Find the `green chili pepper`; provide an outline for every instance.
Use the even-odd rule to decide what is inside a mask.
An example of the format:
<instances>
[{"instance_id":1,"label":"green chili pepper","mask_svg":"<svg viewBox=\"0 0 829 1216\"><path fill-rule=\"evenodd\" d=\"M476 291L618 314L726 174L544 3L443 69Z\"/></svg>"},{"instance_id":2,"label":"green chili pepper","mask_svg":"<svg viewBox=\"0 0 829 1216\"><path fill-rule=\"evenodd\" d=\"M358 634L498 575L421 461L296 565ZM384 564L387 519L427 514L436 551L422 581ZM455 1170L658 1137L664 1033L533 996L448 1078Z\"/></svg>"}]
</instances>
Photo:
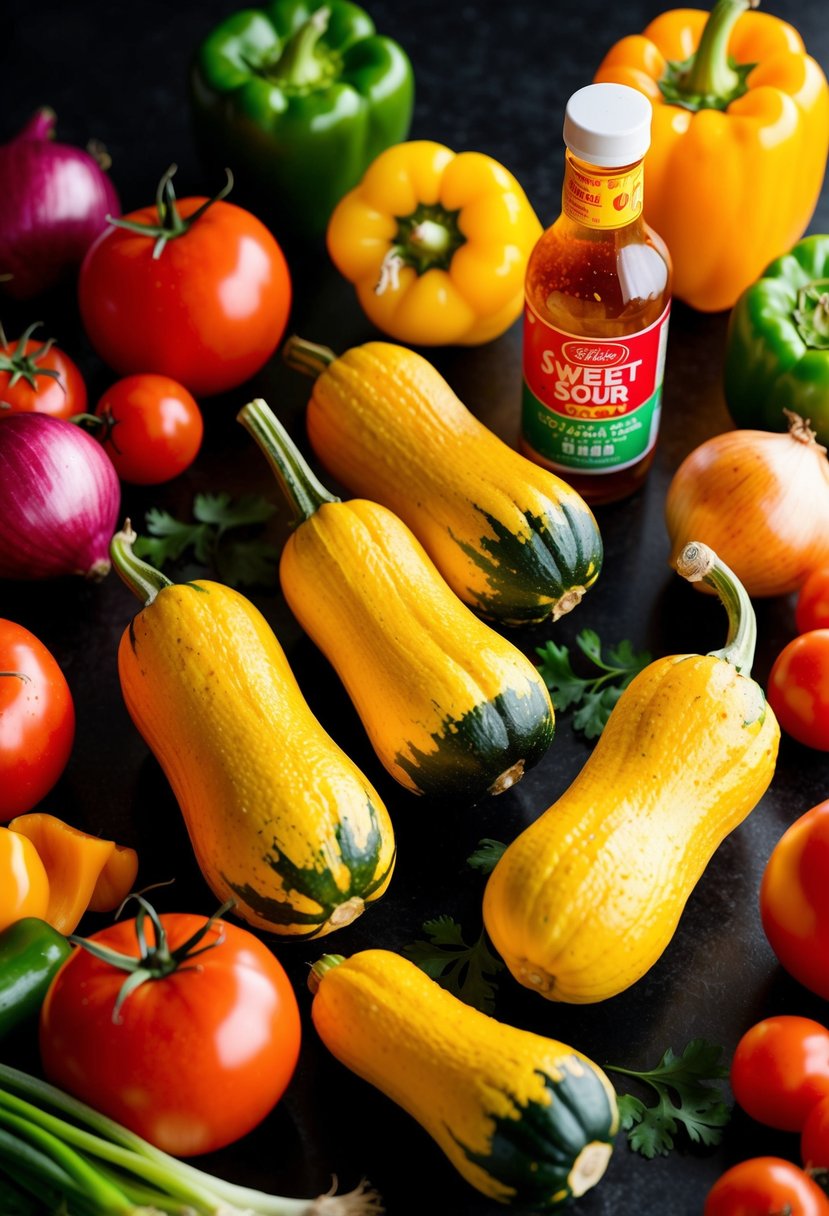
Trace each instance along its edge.
<instances>
[{"instance_id":1,"label":"green chili pepper","mask_svg":"<svg viewBox=\"0 0 829 1216\"><path fill-rule=\"evenodd\" d=\"M820 442L829 446L829 235L814 235L801 240L788 253L772 262L757 281L743 292L735 304L729 323L725 368L725 395L730 414L739 427L785 432L788 426L784 408L810 420Z\"/></svg>"},{"instance_id":2,"label":"green chili pepper","mask_svg":"<svg viewBox=\"0 0 829 1216\"><path fill-rule=\"evenodd\" d=\"M26 917L10 924L0 934L0 1038L38 1012L53 977L73 949L68 940L45 921L34 917Z\"/></svg>"},{"instance_id":3,"label":"green chili pepper","mask_svg":"<svg viewBox=\"0 0 829 1216\"><path fill-rule=\"evenodd\" d=\"M253 192L291 233L309 237L322 235L336 202L360 181L364 171L382 150L407 138L413 105L412 67L404 51L392 40L376 35L371 17L347 0L331 0L323 7L300 0L276 0L266 8L237 11L212 30L197 52L191 74L191 102L197 141L207 162L231 168L243 191Z\"/></svg>"}]
</instances>

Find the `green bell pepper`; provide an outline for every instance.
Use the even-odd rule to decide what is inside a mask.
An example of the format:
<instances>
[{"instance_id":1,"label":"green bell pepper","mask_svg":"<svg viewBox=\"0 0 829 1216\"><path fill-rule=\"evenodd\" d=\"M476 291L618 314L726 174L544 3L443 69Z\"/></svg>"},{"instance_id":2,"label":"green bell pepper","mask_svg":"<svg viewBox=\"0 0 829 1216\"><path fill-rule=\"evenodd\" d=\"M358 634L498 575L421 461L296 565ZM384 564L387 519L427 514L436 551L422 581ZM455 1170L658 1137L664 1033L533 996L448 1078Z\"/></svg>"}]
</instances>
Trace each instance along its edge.
<instances>
[{"instance_id":1,"label":"green bell pepper","mask_svg":"<svg viewBox=\"0 0 829 1216\"><path fill-rule=\"evenodd\" d=\"M809 420L821 443L829 446L829 235L814 235L801 240L785 255L772 262L757 281L743 292L733 308L728 329L725 365L725 397L730 414L739 427L783 431L789 426L783 411L787 409Z\"/></svg>"},{"instance_id":2,"label":"green bell pepper","mask_svg":"<svg viewBox=\"0 0 829 1216\"><path fill-rule=\"evenodd\" d=\"M20 1023L36 1015L56 972L73 951L70 942L45 921L34 917L25 917L9 925L0 932L0 1038L8 1033Z\"/></svg>"},{"instance_id":3,"label":"green bell pepper","mask_svg":"<svg viewBox=\"0 0 829 1216\"><path fill-rule=\"evenodd\" d=\"M324 232L332 210L341 197L359 182L366 168L384 148L406 139L410 126L414 92L412 67L404 51L392 40L377 35L370 16L348 0L331 0L323 7L300 0L277 0L265 8L238 11L212 30L197 52L190 77L191 105L197 142L208 163L231 168L243 192L252 193L274 220L290 234L316 238Z\"/></svg>"}]
</instances>

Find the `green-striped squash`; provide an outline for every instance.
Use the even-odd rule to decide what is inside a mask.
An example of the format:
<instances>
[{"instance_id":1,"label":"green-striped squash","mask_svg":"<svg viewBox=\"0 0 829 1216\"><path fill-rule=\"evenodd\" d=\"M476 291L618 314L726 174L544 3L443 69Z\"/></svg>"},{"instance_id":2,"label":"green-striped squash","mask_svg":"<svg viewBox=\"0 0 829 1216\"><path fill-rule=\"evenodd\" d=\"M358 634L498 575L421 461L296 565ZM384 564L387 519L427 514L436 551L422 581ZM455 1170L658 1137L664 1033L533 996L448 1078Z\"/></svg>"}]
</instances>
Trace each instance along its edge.
<instances>
[{"instance_id":1,"label":"green-striped squash","mask_svg":"<svg viewBox=\"0 0 829 1216\"><path fill-rule=\"evenodd\" d=\"M239 414L266 454L300 521L285 546L280 563L280 583L292 612L339 673L378 756L393 777L413 792L474 802L488 793L499 793L513 785L548 749L554 730L553 709L544 683L528 657L479 619L454 595L408 528L388 508L360 499L343 502L327 493L264 402L256 400Z\"/></svg>"},{"instance_id":2,"label":"green-striped squash","mask_svg":"<svg viewBox=\"0 0 829 1216\"><path fill-rule=\"evenodd\" d=\"M338 1060L400 1105L426 1129L464 1178L484 1194L500 1202L534 1212L553 1211L599 1182L609 1161L619 1120L615 1093L605 1074L582 1053L557 1041L505 1025L468 1006L443 989L410 962L385 950L366 950L344 960L338 955L326 955L314 965L309 983L315 993L311 1015L322 1040Z\"/></svg>"},{"instance_id":3,"label":"green-striped squash","mask_svg":"<svg viewBox=\"0 0 829 1216\"><path fill-rule=\"evenodd\" d=\"M336 359L331 351L292 337L284 354L289 363L317 376L307 410L308 437L318 458L350 493L384 504L408 524L455 593L480 615L506 625L556 619L575 606L600 574L603 547L595 518L579 494L558 477L517 453L472 415L433 366L423 357L397 344L373 342L351 349Z\"/></svg>"},{"instance_id":4,"label":"green-striped squash","mask_svg":"<svg viewBox=\"0 0 829 1216\"><path fill-rule=\"evenodd\" d=\"M395 848L392 828L385 806L367 779L321 727L303 697L280 645L261 613L241 594L210 580L175 585L130 552L129 535L120 533L112 545L114 566L131 588L147 602L121 637L118 664L124 699L132 719L163 768L179 803L202 874L219 900L235 899L235 912L254 926L284 935L315 937L349 923L385 891L393 871Z\"/></svg>"}]
</instances>

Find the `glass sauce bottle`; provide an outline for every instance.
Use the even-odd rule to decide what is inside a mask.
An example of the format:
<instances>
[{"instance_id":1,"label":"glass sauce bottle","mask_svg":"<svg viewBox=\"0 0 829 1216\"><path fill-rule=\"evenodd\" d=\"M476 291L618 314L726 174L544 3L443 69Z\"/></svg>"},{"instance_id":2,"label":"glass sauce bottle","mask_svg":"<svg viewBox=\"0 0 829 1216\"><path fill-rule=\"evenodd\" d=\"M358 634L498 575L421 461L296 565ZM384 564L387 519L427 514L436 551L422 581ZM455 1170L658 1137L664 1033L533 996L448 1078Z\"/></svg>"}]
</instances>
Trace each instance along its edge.
<instances>
[{"instance_id":1,"label":"glass sauce bottle","mask_svg":"<svg viewBox=\"0 0 829 1216\"><path fill-rule=\"evenodd\" d=\"M593 505L625 498L642 484L653 460L660 418L662 380L667 340L671 285L670 258L663 241L642 219L643 159L650 142L651 104L643 94L626 86L608 83L587 86L571 96L563 125L566 151L562 214L538 241L527 264L524 330L524 381L521 447L525 455L559 474Z\"/></svg>"}]
</instances>

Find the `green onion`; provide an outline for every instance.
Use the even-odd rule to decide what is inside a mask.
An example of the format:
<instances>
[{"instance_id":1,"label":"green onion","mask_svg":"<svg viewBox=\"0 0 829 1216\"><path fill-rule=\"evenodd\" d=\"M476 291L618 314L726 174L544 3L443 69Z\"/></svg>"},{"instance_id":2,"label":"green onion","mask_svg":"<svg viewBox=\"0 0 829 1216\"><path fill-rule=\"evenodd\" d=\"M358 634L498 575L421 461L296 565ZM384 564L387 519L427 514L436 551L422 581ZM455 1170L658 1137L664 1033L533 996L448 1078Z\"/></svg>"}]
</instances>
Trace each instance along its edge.
<instances>
[{"instance_id":1,"label":"green onion","mask_svg":"<svg viewBox=\"0 0 829 1216\"><path fill-rule=\"evenodd\" d=\"M228 1183L173 1158L114 1121L53 1086L19 1070L0 1064L0 1174L11 1180L16 1188L36 1197L49 1211L62 1210L69 1216L299 1216L376 1216L383 1211L377 1194L363 1182L355 1191L340 1195L331 1192L310 1200L279 1197Z\"/></svg>"}]
</instances>

